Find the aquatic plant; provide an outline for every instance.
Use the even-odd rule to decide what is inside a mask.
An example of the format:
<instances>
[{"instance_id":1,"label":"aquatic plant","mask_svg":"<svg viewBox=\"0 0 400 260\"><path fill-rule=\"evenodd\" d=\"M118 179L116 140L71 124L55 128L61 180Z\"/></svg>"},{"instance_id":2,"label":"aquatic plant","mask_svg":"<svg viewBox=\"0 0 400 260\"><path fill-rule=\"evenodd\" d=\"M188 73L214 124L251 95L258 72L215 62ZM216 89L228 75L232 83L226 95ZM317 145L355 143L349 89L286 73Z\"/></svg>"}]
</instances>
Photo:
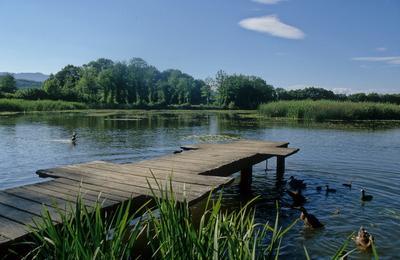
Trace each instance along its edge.
<instances>
[{"instance_id":1,"label":"aquatic plant","mask_svg":"<svg viewBox=\"0 0 400 260\"><path fill-rule=\"evenodd\" d=\"M88 107L85 104L76 102L59 101L51 100L34 100L12 99L0 99L0 111L14 112L37 111L50 111L69 110L84 109Z\"/></svg>"},{"instance_id":2,"label":"aquatic plant","mask_svg":"<svg viewBox=\"0 0 400 260\"><path fill-rule=\"evenodd\" d=\"M45 207L41 218L35 221L35 225L32 228L34 241L33 248L25 258L54 259L126 259L132 256L132 250L138 238L145 228L142 222L138 222L132 226L131 223L137 213L144 205L133 214L131 201L121 204L114 214L103 214L101 203L98 201L95 205L90 207L86 206L82 197L78 196L74 207L70 205L70 210L65 211L59 208L57 210L61 223L55 226L48 209Z\"/></svg>"},{"instance_id":3,"label":"aquatic plant","mask_svg":"<svg viewBox=\"0 0 400 260\"><path fill-rule=\"evenodd\" d=\"M359 102L347 102L322 100L318 101L308 100L302 101L285 101L273 102L266 104L259 105L259 113L268 117L280 117L296 119L313 120L317 121L332 120L343 120L347 121L354 120L400 120L400 106L398 105L385 103Z\"/></svg>"},{"instance_id":4,"label":"aquatic plant","mask_svg":"<svg viewBox=\"0 0 400 260\"><path fill-rule=\"evenodd\" d=\"M275 222L273 226L267 224L256 224L254 216L254 209L250 209L250 204L252 204L256 198L249 202L239 210L228 213L221 210L221 195L217 200L212 200L210 195L207 201L205 211L201 216L198 228L193 223L188 202L178 203L175 198L171 188L166 189L158 186L158 189L163 190L162 196L156 199L157 209L157 215L153 212L148 212L151 221L147 224L150 244L154 252L153 257L164 259L271 259L279 256L280 245L283 237L296 223L296 221L284 229L279 226L279 210L277 204L277 212Z\"/></svg>"}]
</instances>

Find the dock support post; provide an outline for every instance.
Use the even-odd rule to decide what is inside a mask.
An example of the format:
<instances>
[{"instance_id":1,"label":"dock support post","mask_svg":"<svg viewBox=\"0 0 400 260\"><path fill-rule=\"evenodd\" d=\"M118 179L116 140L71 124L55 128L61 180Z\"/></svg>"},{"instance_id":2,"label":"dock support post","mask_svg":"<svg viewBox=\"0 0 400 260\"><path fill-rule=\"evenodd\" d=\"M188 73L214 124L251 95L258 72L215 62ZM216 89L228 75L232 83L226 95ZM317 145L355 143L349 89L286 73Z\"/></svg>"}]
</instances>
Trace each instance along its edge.
<instances>
[{"instance_id":1,"label":"dock support post","mask_svg":"<svg viewBox=\"0 0 400 260\"><path fill-rule=\"evenodd\" d=\"M240 184L240 188L243 189L249 189L251 187L252 179L252 165L241 170Z\"/></svg>"},{"instance_id":2,"label":"dock support post","mask_svg":"<svg viewBox=\"0 0 400 260\"><path fill-rule=\"evenodd\" d=\"M278 180L282 179L285 171L285 157L283 156L277 156L276 172L276 176Z\"/></svg>"}]
</instances>

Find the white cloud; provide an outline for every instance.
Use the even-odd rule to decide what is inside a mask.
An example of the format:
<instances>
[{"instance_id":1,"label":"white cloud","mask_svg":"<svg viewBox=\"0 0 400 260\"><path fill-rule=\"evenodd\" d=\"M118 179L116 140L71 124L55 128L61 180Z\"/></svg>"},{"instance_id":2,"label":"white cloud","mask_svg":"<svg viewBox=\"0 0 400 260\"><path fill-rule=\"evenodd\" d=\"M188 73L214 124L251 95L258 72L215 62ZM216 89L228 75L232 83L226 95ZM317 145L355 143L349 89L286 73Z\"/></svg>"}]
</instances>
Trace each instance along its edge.
<instances>
[{"instance_id":1,"label":"white cloud","mask_svg":"<svg viewBox=\"0 0 400 260\"><path fill-rule=\"evenodd\" d=\"M283 0L252 0L255 2L263 4L276 4L282 1Z\"/></svg>"},{"instance_id":2,"label":"white cloud","mask_svg":"<svg viewBox=\"0 0 400 260\"><path fill-rule=\"evenodd\" d=\"M375 56L371 56L369 57L356 57L352 58L352 60L357 61L377 62L381 62L394 65L400 65L400 56L381 56L379 57Z\"/></svg>"},{"instance_id":3,"label":"white cloud","mask_svg":"<svg viewBox=\"0 0 400 260\"><path fill-rule=\"evenodd\" d=\"M376 51L383 52L387 50L387 48L385 47L378 47L377 46Z\"/></svg>"},{"instance_id":4,"label":"white cloud","mask_svg":"<svg viewBox=\"0 0 400 260\"><path fill-rule=\"evenodd\" d=\"M280 21L276 15L267 15L267 16L247 18L240 21L239 24L242 27L246 29L268 34L278 37L290 39L302 39L306 36L300 29L284 23Z\"/></svg>"}]
</instances>

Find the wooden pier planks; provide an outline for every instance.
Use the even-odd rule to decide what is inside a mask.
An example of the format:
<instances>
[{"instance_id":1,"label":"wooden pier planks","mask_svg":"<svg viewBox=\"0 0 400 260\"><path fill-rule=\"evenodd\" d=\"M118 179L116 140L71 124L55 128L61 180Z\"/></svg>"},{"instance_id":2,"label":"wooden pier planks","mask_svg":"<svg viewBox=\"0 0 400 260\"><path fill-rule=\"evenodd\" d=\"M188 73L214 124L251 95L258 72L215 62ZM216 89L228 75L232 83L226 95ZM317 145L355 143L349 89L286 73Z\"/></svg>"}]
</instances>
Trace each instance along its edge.
<instances>
[{"instance_id":1,"label":"wooden pier planks","mask_svg":"<svg viewBox=\"0 0 400 260\"><path fill-rule=\"evenodd\" d=\"M99 200L104 208L116 206L129 199L143 203L143 198L149 198L154 194L159 197L158 185L165 189L172 187L177 200L185 200L192 204L207 196L212 191L232 182L233 177L225 177L240 170L247 169L253 165L274 156L282 158L295 154L299 149L287 148L288 142L274 142L242 140L236 142L224 144L202 144L185 148L191 149L182 153L155 158L134 163L122 164L117 164L99 161L65 166L37 171L39 176L55 178L49 181L0 191L0 245L22 237L32 230L28 228L41 214L45 205L56 224L60 221L57 211L71 212L79 192L86 206L92 206Z\"/></svg>"}]
</instances>

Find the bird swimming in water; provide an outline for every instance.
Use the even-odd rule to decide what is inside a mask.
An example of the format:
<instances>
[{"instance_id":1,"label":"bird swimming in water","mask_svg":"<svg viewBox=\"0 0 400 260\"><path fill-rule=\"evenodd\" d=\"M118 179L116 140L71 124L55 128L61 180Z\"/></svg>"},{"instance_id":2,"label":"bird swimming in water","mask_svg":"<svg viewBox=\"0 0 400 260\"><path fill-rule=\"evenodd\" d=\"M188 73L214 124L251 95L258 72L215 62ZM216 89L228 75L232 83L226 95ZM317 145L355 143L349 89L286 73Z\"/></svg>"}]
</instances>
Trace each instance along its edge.
<instances>
[{"instance_id":1,"label":"bird swimming in water","mask_svg":"<svg viewBox=\"0 0 400 260\"><path fill-rule=\"evenodd\" d=\"M348 183L343 183L342 185L351 189L352 187L352 182L351 181Z\"/></svg>"},{"instance_id":2,"label":"bird swimming in water","mask_svg":"<svg viewBox=\"0 0 400 260\"><path fill-rule=\"evenodd\" d=\"M336 189L330 188L329 189L329 185L325 185L326 189L326 192L329 193L335 193L336 191Z\"/></svg>"},{"instance_id":3,"label":"bird swimming in water","mask_svg":"<svg viewBox=\"0 0 400 260\"><path fill-rule=\"evenodd\" d=\"M322 186L317 186L316 189L317 191L321 191L322 190Z\"/></svg>"},{"instance_id":4,"label":"bird swimming in water","mask_svg":"<svg viewBox=\"0 0 400 260\"><path fill-rule=\"evenodd\" d=\"M293 199L293 206L297 206L302 205L306 202L306 198L301 194L301 189L300 189L296 192L297 191L292 191L288 190L286 191L289 196Z\"/></svg>"},{"instance_id":5,"label":"bird swimming in water","mask_svg":"<svg viewBox=\"0 0 400 260\"><path fill-rule=\"evenodd\" d=\"M365 250L371 247L374 241L374 239L372 235L364 228L361 226L356 237L354 239L355 243L360 247Z\"/></svg>"},{"instance_id":6,"label":"bird swimming in water","mask_svg":"<svg viewBox=\"0 0 400 260\"><path fill-rule=\"evenodd\" d=\"M291 188L296 189L301 189L306 188L306 183L304 183L304 180L298 179L296 179L292 176L290 176L289 181L288 183Z\"/></svg>"},{"instance_id":7,"label":"bird swimming in water","mask_svg":"<svg viewBox=\"0 0 400 260\"><path fill-rule=\"evenodd\" d=\"M72 144L74 144L75 145L77 141L77 136L76 132L73 132L71 139Z\"/></svg>"},{"instance_id":8,"label":"bird swimming in water","mask_svg":"<svg viewBox=\"0 0 400 260\"><path fill-rule=\"evenodd\" d=\"M177 154L184 152L183 151L183 150L177 150L172 153Z\"/></svg>"},{"instance_id":9,"label":"bird swimming in water","mask_svg":"<svg viewBox=\"0 0 400 260\"><path fill-rule=\"evenodd\" d=\"M308 213L306 209L304 207L300 207L301 214L300 215L300 219L303 220L304 224L309 227L314 228L321 228L325 226L313 215Z\"/></svg>"},{"instance_id":10,"label":"bird swimming in water","mask_svg":"<svg viewBox=\"0 0 400 260\"><path fill-rule=\"evenodd\" d=\"M361 200L364 201L370 201L374 198L373 197L372 195L365 195L365 190L363 189L361 189Z\"/></svg>"}]
</instances>

